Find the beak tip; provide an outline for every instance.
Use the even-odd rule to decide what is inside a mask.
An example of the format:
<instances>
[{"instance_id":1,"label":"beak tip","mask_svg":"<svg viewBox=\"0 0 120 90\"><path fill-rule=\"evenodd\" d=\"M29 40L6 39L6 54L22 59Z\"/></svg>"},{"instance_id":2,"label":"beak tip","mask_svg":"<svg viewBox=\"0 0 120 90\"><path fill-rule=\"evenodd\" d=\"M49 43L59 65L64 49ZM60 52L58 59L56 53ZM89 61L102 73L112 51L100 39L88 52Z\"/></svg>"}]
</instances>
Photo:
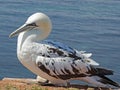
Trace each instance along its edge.
<instances>
[{"instance_id":1,"label":"beak tip","mask_svg":"<svg viewBox=\"0 0 120 90\"><path fill-rule=\"evenodd\" d=\"M22 32L28 29L31 29L31 27L29 27L26 23L24 24L16 30L9 35L9 38L11 38L18 35Z\"/></svg>"},{"instance_id":2,"label":"beak tip","mask_svg":"<svg viewBox=\"0 0 120 90\"><path fill-rule=\"evenodd\" d=\"M11 38L11 34L10 33L9 38Z\"/></svg>"},{"instance_id":3,"label":"beak tip","mask_svg":"<svg viewBox=\"0 0 120 90\"><path fill-rule=\"evenodd\" d=\"M9 36L9 38L15 37L14 36L14 34L12 32Z\"/></svg>"}]
</instances>

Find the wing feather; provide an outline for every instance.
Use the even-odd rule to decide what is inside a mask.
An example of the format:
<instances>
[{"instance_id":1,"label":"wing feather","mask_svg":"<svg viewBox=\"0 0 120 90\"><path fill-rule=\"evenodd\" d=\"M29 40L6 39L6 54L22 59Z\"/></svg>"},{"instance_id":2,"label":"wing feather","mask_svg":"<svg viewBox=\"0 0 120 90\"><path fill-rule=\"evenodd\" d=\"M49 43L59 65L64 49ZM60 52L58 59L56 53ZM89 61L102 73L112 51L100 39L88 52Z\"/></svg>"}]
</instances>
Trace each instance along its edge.
<instances>
[{"instance_id":1,"label":"wing feather","mask_svg":"<svg viewBox=\"0 0 120 90\"><path fill-rule=\"evenodd\" d=\"M81 77L85 76L92 75L91 72L91 68L89 64L84 60L89 57L91 56L89 55L84 56L86 55L82 53L81 53L78 51L67 46L60 43L53 42L49 41L44 41L46 42L41 42L40 44L38 43L34 43L31 49L35 49L30 51L34 51L35 56L37 57L36 59L36 63L39 68L45 73L46 73L51 76L56 78L60 78L63 79L63 77L67 76L66 79L74 78L78 77L82 76Z\"/></svg>"},{"instance_id":2,"label":"wing feather","mask_svg":"<svg viewBox=\"0 0 120 90\"><path fill-rule=\"evenodd\" d=\"M64 78L65 80L64 76L67 76L66 80L67 79L74 78L82 76L82 77L84 76L91 75L89 74L88 73L89 69L88 68L89 66L80 60L79 59L77 60L73 60L73 58L66 57L64 58L51 58L39 56L37 59L36 63L39 68L44 72L53 77L62 79Z\"/></svg>"},{"instance_id":3,"label":"wing feather","mask_svg":"<svg viewBox=\"0 0 120 90\"><path fill-rule=\"evenodd\" d=\"M100 64L98 63L89 57L93 56L92 55L92 53L85 53L85 51L77 51L77 50L70 47L62 43L54 41L48 40L47 40L43 42L46 43L51 46L52 46L54 47L49 47L50 52L55 52L53 53L57 52L55 53L59 55L60 56L64 56L62 57L68 56L72 58L81 59L85 60L83 61L91 65L99 66L98 65Z\"/></svg>"},{"instance_id":4,"label":"wing feather","mask_svg":"<svg viewBox=\"0 0 120 90\"><path fill-rule=\"evenodd\" d=\"M36 61L36 63L39 69L43 71L45 73L52 77L59 79L67 80L68 79L82 77L90 76L94 76L98 75L96 76L112 75L113 73L113 71L112 70L108 70L103 68L96 68L92 66L85 63L78 59L79 60L73 60L73 59L68 57L62 58L51 58L39 56Z\"/></svg>"}]
</instances>

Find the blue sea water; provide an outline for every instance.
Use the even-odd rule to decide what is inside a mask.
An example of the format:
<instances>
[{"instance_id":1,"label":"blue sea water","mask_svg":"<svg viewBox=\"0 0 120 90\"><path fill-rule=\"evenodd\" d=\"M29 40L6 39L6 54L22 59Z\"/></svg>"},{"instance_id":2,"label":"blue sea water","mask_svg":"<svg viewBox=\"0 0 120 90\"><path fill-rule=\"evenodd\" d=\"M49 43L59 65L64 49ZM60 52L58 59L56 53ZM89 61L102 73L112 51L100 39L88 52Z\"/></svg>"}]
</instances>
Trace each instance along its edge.
<instances>
[{"instance_id":1,"label":"blue sea water","mask_svg":"<svg viewBox=\"0 0 120 90\"><path fill-rule=\"evenodd\" d=\"M35 75L21 65L17 58L16 53L16 47L17 37L13 38L8 37L10 33L16 29L26 21L27 17L36 12L42 12L46 14L51 18L53 25L53 30L51 34L48 39L59 41L79 50L81 50L93 53L93 54L92 58L101 64L99 65L113 70L115 73L114 75L109 77L111 78L119 82L120 82L120 0L0 0L0 80L4 77L18 77L31 78L35 78Z\"/></svg>"}]
</instances>

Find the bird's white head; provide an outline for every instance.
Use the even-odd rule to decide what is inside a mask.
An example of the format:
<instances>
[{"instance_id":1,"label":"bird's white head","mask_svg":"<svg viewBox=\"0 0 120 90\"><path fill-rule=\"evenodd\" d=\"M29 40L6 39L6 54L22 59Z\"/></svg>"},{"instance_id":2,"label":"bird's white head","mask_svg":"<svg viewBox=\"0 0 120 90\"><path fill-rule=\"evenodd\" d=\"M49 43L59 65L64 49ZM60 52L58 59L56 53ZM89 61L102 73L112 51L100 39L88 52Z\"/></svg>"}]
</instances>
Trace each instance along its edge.
<instances>
[{"instance_id":1,"label":"bird's white head","mask_svg":"<svg viewBox=\"0 0 120 90\"><path fill-rule=\"evenodd\" d=\"M27 20L24 25L23 25L13 32L11 33L9 37L13 37L21 33L22 32L24 32L29 31L33 29L34 31L34 29L37 30L35 29L40 30L45 33L48 34L51 32L52 26L51 20L50 20L48 16L42 13L36 13L32 15L27 19Z\"/></svg>"}]
</instances>

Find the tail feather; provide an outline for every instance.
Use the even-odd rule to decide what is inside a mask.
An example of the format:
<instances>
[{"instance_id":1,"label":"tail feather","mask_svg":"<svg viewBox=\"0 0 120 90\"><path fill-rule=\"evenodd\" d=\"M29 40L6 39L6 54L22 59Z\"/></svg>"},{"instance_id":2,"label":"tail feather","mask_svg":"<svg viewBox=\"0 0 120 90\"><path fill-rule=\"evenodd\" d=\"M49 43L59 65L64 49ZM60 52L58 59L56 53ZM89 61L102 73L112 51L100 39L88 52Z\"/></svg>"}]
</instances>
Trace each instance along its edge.
<instances>
[{"instance_id":1,"label":"tail feather","mask_svg":"<svg viewBox=\"0 0 120 90\"><path fill-rule=\"evenodd\" d=\"M97 67L96 68L92 66L90 66L90 68L88 72L89 73L91 73L89 74L96 76L94 75L100 76L109 75L113 75L113 71L108 69Z\"/></svg>"},{"instance_id":2,"label":"tail feather","mask_svg":"<svg viewBox=\"0 0 120 90\"><path fill-rule=\"evenodd\" d=\"M120 88L120 85L112 80L108 78L105 76L91 76L87 77L81 78L78 79L88 83L95 85L99 87L107 87L114 86Z\"/></svg>"},{"instance_id":3,"label":"tail feather","mask_svg":"<svg viewBox=\"0 0 120 90\"><path fill-rule=\"evenodd\" d=\"M108 84L118 87L120 87L120 85L112 80L108 78L105 76L98 76L102 78L101 79L97 81L100 81L101 83Z\"/></svg>"},{"instance_id":4,"label":"tail feather","mask_svg":"<svg viewBox=\"0 0 120 90\"><path fill-rule=\"evenodd\" d=\"M108 75L113 75L113 71L108 69L102 68L96 68L97 70L97 75L103 75L101 76Z\"/></svg>"},{"instance_id":5,"label":"tail feather","mask_svg":"<svg viewBox=\"0 0 120 90\"><path fill-rule=\"evenodd\" d=\"M113 71L111 70L110 70L103 68L95 68L95 71L93 72L97 72L95 74L97 75L94 75L98 77L100 77L95 80L103 84L107 84L112 85L118 87L120 87L120 85L112 80L106 77L105 75L113 75ZM94 77L94 76L93 76L93 77Z\"/></svg>"}]
</instances>

